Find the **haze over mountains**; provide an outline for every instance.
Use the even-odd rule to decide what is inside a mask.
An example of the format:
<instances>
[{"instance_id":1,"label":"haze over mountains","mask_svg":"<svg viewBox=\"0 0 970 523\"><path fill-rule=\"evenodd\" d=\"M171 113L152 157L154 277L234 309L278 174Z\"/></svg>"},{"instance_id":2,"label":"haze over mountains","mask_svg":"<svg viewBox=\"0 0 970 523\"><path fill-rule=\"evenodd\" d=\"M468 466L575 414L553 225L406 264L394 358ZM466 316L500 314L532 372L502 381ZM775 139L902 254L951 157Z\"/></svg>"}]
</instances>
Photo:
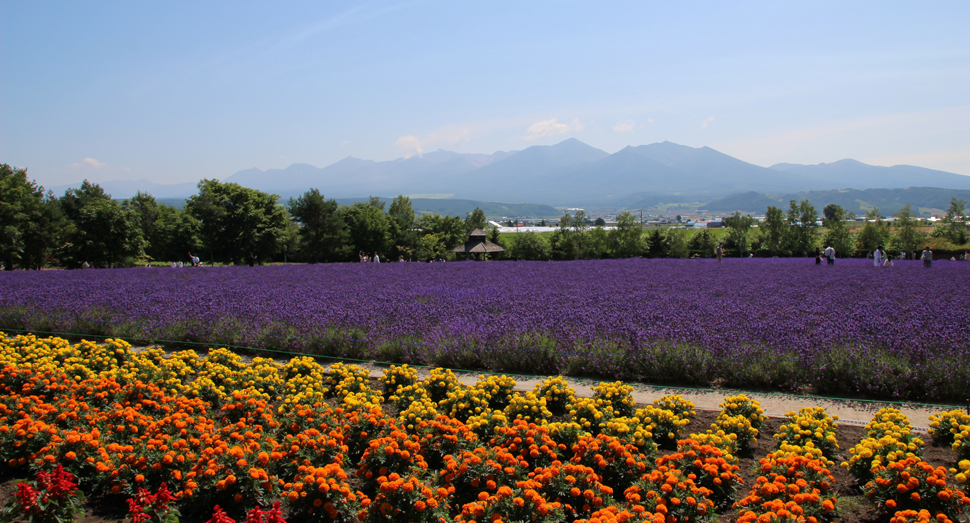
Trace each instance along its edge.
<instances>
[{"instance_id":1,"label":"haze over mountains","mask_svg":"<svg viewBox=\"0 0 970 523\"><path fill-rule=\"evenodd\" d=\"M669 142L627 147L611 155L572 138L552 146L531 146L523 150L490 154L464 154L441 150L417 156L381 162L348 157L324 168L298 163L283 169L250 169L238 172L221 180L288 197L300 195L311 187L319 189L327 198L344 198L425 194L445 194L470 200L555 205L613 205L630 208L659 195L673 195L698 201L708 201L743 192L782 194L839 189L894 189L917 187L970 190L970 176L905 165L878 167L851 160L816 165L778 164L766 168L742 161L707 147L694 148ZM106 182L101 185L116 198L127 198L140 189L161 198L186 197L197 192L194 184L163 185L144 182ZM68 187L51 189L62 192Z\"/></svg>"}]
</instances>

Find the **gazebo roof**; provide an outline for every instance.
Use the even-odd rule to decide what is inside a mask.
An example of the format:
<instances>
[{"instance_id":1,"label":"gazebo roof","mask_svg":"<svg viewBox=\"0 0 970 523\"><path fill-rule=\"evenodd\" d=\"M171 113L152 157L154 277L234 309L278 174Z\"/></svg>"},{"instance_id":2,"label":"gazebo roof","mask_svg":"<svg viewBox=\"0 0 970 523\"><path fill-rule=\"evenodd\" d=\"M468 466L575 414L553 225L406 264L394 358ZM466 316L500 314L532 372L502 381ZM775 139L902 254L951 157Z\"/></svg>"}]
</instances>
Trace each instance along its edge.
<instances>
[{"instance_id":1,"label":"gazebo roof","mask_svg":"<svg viewBox=\"0 0 970 523\"><path fill-rule=\"evenodd\" d=\"M487 241L487 233L481 229L475 229L469 233L469 240L463 244L454 248L450 249L450 252L459 253L482 253L505 252L504 248L494 243Z\"/></svg>"},{"instance_id":2,"label":"gazebo roof","mask_svg":"<svg viewBox=\"0 0 970 523\"><path fill-rule=\"evenodd\" d=\"M464 244L450 250L450 252L461 253L481 253L504 252L504 248L491 242L484 240L471 240Z\"/></svg>"}]
</instances>

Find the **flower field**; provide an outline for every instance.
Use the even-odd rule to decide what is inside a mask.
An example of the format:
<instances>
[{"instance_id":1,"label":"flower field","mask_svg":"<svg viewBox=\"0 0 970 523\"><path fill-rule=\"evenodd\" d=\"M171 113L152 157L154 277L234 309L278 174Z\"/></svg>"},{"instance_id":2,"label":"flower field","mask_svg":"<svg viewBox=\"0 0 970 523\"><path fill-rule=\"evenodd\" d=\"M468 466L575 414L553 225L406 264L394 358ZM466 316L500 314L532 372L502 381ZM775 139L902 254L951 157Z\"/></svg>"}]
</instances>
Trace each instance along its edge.
<instances>
[{"instance_id":1,"label":"flower field","mask_svg":"<svg viewBox=\"0 0 970 523\"><path fill-rule=\"evenodd\" d=\"M0 329L204 343L208 346L236 346L441 367L527 373L539 367L548 373L643 381L656 384L709 385L911 400L964 402L970 375L970 312L965 291L970 287L970 264L942 261L927 271L916 261L899 261L893 268L875 268L864 260L839 260L834 267L816 266L811 259L730 259L719 265L711 260L630 259L568 262L404 263L214 268L7 272L0 274Z\"/></svg>"},{"instance_id":2,"label":"flower field","mask_svg":"<svg viewBox=\"0 0 970 523\"><path fill-rule=\"evenodd\" d=\"M424 380L409 366L390 366L375 383L357 366L335 363L326 368L304 355L282 363L257 357L248 363L226 349L164 353L160 348L135 352L123 341L69 343L62 339L23 335L0 341L0 450L6 475L26 478L0 513L2 521L50 521L75 519L80 500L127 504L130 521L260 521L469 522L474 521L703 523L712 521L826 523L845 515L843 496L855 487L837 484L836 476L854 482L874 517L892 518L893 523L962 521L969 501L962 489L970 470L970 415L954 410L932 417L932 438L944 445L949 469L923 460L926 445L899 411L887 408L876 413L860 441L840 441L837 421L820 409L801 409L780 422L765 419L759 404L743 395L726 397L711 424L702 426L692 404L678 396L666 396L647 406L633 403L629 385L603 381L589 398L578 398L561 377L547 378L530 391L519 391L509 376L482 376L475 386L461 385L451 371L437 368ZM775 441L747 482L739 463L767 441Z\"/></svg>"}]
</instances>

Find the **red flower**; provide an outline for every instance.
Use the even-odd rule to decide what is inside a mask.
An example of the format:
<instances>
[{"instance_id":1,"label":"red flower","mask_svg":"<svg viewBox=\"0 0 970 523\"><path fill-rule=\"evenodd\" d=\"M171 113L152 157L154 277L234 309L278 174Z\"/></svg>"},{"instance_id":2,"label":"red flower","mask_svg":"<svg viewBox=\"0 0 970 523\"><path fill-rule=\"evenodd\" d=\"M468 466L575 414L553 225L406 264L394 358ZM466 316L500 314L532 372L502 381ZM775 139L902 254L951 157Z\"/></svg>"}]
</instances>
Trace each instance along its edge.
<instances>
[{"instance_id":1,"label":"red flower","mask_svg":"<svg viewBox=\"0 0 970 523\"><path fill-rule=\"evenodd\" d=\"M25 513L30 513L36 509L37 493L28 483L18 483L18 488L16 496L21 507Z\"/></svg>"}]
</instances>

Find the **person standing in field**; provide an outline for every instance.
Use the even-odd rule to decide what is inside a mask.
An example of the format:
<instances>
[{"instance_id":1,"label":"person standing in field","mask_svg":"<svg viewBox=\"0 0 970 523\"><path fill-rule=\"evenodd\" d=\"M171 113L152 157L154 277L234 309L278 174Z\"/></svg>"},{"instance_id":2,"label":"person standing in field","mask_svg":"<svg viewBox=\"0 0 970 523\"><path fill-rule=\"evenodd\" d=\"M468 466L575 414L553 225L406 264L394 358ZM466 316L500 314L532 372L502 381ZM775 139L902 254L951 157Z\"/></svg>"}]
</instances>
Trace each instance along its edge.
<instances>
[{"instance_id":1,"label":"person standing in field","mask_svg":"<svg viewBox=\"0 0 970 523\"><path fill-rule=\"evenodd\" d=\"M883 253L882 251L883 245L879 245L873 254L874 266L879 268L882 263Z\"/></svg>"},{"instance_id":2,"label":"person standing in field","mask_svg":"<svg viewBox=\"0 0 970 523\"><path fill-rule=\"evenodd\" d=\"M723 253L723 247L721 243L718 243L718 244L715 250L716 254L717 262L721 264Z\"/></svg>"},{"instance_id":3,"label":"person standing in field","mask_svg":"<svg viewBox=\"0 0 970 523\"><path fill-rule=\"evenodd\" d=\"M924 268L930 268L932 265L932 258L933 254L927 245L923 250L921 257L923 264Z\"/></svg>"},{"instance_id":4,"label":"person standing in field","mask_svg":"<svg viewBox=\"0 0 970 523\"><path fill-rule=\"evenodd\" d=\"M376 252L375 251L372 259L373 263L380 263L380 259L378 253Z\"/></svg>"},{"instance_id":5,"label":"person standing in field","mask_svg":"<svg viewBox=\"0 0 970 523\"><path fill-rule=\"evenodd\" d=\"M835 257L835 249L830 245L825 248L824 252L824 256L827 260L827 265L834 265Z\"/></svg>"}]
</instances>

